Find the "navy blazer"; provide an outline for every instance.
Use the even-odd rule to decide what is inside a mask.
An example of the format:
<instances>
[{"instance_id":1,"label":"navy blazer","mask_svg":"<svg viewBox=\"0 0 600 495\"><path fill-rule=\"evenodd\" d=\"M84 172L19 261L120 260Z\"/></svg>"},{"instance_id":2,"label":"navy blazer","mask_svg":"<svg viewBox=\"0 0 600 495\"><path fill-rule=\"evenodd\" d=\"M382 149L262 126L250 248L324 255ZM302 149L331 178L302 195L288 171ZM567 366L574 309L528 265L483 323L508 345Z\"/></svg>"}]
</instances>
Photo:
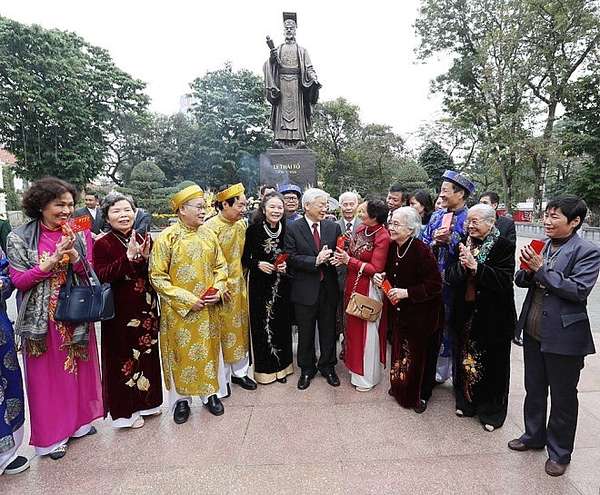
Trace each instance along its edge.
<instances>
[{"instance_id":1,"label":"navy blazer","mask_svg":"<svg viewBox=\"0 0 600 495\"><path fill-rule=\"evenodd\" d=\"M600 268L600 247L574 234L560 249L556 256L553 268L549 268L546 263L535 273L520 269L516 274L515 281L517 286L529 289L523 305L517 327L517 335L524 329L533 296L536 281L545 288L542 311L541 334L541 351L550 353L566 355L587 355L595 352L587 310L587 299L597 280ZM548 239L543 252L548 250L550 243Z\"/></svg>"},{"instance_id":2,"label":"navy blazer","mask_svg":"<svg viewBox=\"0 0 600 495\"><path fill-rule=\"evenodd\" d=\"M318 251L315 245L312 232L306 221L303 217L286 226L285 243L285 251L289 256L287 263L292 278L290 300L294 303L306 305L313 305L317 303L321 281L321 272L324 277L323 281L326 285L326 290L335 291L336 299L339 291L336 267L325 263L319 266L315 265ZM328 220L322 220L320 224L320 233L321 247L327 245L330 249L335 250L337 238L342 234L338 223Z\"/></svg>"}]
</instances>

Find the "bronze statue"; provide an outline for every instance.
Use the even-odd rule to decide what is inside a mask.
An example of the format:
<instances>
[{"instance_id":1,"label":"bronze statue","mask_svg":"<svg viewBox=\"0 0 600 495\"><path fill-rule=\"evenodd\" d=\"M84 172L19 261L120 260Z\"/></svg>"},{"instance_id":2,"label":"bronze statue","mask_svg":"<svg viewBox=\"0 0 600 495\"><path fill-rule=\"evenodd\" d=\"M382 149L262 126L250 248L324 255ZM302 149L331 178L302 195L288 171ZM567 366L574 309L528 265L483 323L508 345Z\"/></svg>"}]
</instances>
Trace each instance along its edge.
<instances>
[{"instance_id":1,"label":"bronze statue","mask_svg":"<svg viewBox=\"0 0 600 495\"><path fill-rule=\"evenodd\" d=\"M307 131L310 127L311 119L312 105L316 104L321 86L318 80L307 51L296 44L296 36L297 18L296 13L283 12L285 43L276 48L271 39L267 35L267 44L270 49L270 58L264 63L265 90L267 100L272 104L271 123L275 139L274 148L305 148Z\"/></svg>"}]
</instances>

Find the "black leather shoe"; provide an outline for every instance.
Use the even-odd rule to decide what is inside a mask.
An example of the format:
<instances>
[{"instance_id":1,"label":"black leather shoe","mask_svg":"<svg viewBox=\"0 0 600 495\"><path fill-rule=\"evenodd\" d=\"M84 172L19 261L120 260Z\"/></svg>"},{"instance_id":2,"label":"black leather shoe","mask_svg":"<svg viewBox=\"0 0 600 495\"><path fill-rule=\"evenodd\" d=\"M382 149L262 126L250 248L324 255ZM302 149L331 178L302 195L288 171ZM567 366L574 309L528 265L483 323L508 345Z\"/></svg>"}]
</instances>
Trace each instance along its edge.
<instances>
[{"instance_id":1,"label":"black leather shoe","mask_svg":"<svg viewBox=\"0 0 600 495\"><path fill-rule=\"evenodd\" d=\"M310 385L312 377L311 375L307 374L301 374L300 378L299 379L297 387L301 390L307 389Z\"/></svg>"},{"instance_id":2,"label":"black leather shoe","mask_svg":"<svg viewBox=\"0 0 600 495\"><path fill-rule=\"evenodd\" d=\"M206 404L203 405L208 409L210 413L216 416L224 415L224 407L220 399L215 395L211 395L208 399Z\"/></svg>"},{"instance_id":3,"label":"black leather shoe","mask_svg":"<svg viewBox=\"0 0 600 495\"><path fill-rule=\"evenodd\" d=\"M427 402L424 400L420 399L418 404L413 408L414 412L418 414L421 414L426 411L427 407Z\"/></svg>"},{"instance_id":4,"label":"black leather shoe","mask_svg":"<svg viewBox=\"0 0 600 495\"><path fill-rule=\"evenodd\" d=\"M231 377L231 382L240 386L244 389L247 390L256 390L257 388L257 384L247 376L245 376L241 378L234 376Z\"/></svg>"},{"instance_id":5,"label":"black leather shoe","mask_svg":"<svg viewBox=\"0 0 600 495\"><path fill-rule=\"evenodd\" d=\"M544 448L543 446L541 447L532 447L525 444L519 438L512 440L508 442L508 445L509 449L516 451L520 451L521 452L531 450L540 450Z\"/></svg>"},{"instance_id":6,"label":"black leather shoe","mask_svg":"<svg viewBox=\"0 0 600 495\"><path fill-rule=\"evenodd\" d=\"M175 406L173 417L175 424L181 424L185 423L188 419L190 414L190 408L188 402L184 400L185 401L179 401Z\"/></svg>"},{"instance_id":7,"label":"black leather shoe","mask_svg":"<svg viewBox=\"0 0 600 495\"><path fill-rule=\"evenodd\" d=\"M328 384L334 387L336 387L340 386L340 382L339 378L335 372L336 371L330 371L332 372L324 373L323 376L325 377Z\"/></svg>"},{"instance_id":8,"label":"black leather shoe","mask_svg":"<svg viewBox=\"0 0 600 495\"><path fill-rule=\"evenodd\" d=\"M562 476L565 472L567 468L568 464L561 464L554 460L548 459L545 464L545 472L549 475L555 477Z\"/></svg>"}]
</instances>

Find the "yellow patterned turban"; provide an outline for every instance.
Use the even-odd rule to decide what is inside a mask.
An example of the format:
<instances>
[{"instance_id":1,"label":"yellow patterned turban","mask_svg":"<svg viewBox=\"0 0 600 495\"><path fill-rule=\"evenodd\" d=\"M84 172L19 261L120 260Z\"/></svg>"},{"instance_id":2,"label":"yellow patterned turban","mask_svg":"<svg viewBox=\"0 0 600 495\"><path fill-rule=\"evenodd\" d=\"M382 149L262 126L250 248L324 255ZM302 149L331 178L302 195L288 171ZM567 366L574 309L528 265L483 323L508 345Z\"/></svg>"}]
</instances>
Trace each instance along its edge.
<instances>
[{"instance_id":1,"label":"yellow patterned turban","mask_svg":"<svg viewBox=\"0 0 600 495\"><path fill-rule=\"evenodd\" d=\"M244 193L245 189L242 183L237 184L233 185L223 191L217 193L216 198L217 202L222 202L227 200L238 196Z\"/></svg>"},{"instance_id":2,"label":"yellow patterned turban","mask_svg":"<svg viewBox=\"0 0 600 495\"><path fill-rule=\"evenodd\" d=\"M173 211L175 212L185 203L193 199L202 198L204 194L203 190L199 186L194 184L183 189L172 196L171 201L171 206Z\"/></svg>"}]
</instances>

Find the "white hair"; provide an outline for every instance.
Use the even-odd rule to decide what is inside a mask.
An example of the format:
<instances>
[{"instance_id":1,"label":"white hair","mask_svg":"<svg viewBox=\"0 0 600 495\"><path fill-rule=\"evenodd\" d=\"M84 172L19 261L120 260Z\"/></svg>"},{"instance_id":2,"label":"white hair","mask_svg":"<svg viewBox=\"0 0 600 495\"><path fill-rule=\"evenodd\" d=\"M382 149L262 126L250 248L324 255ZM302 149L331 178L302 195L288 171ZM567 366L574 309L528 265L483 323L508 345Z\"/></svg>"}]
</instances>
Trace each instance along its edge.
<instances>
[{"instance_id":1,"label":"white hair","mask_svg":"<svg viewBox=\"0 0 600 495\"><path fill-rule=\"evenodd\" d=\"M302 207L305 208L309 204L316 200L318 198L325 198L325 200L328 200L329 194L321 189L315 188L308 188L304 193L302 197Z\"/></svg>"},{"instance_id":2,"label":"white hair","mask_svg":"<svg viewBox=\"0 0 600 495\"><path fill-rule=\"evenodd\" d=\"M409 206L404 206L406 207L401 207L394 210L392 218L398 217L402 217L406 219L406 223L407 227L411 230L411 235L418 235L421 229L422 224L420 215L418 213L415 209Z\"/></svg>"},{"instance_id":3,"label":"white hair","mask_svg":"<svg viewBox=\"0 0 600 495\"><path fill-rule=\"evenodd\" d=\"M479 214L483 220L485 222L490 225L494 224L496 220L496 212L493 207L489 205L481 203L479 203L469 208L469 213L473 212Z\"/></svg>"},{"instance_id":4,"label":"white hair","mask_svg":"<svg viewBox=\"0 0 600 495\"><path fill-rule=\"evenodd\" d=\"M351 198L356 200L357 204L359 203L359 197L357 193L352 191L347 191L342 193L339 197L339 201L340 205L344 200L349 199Z\"/></svg>"}]
</instances>

